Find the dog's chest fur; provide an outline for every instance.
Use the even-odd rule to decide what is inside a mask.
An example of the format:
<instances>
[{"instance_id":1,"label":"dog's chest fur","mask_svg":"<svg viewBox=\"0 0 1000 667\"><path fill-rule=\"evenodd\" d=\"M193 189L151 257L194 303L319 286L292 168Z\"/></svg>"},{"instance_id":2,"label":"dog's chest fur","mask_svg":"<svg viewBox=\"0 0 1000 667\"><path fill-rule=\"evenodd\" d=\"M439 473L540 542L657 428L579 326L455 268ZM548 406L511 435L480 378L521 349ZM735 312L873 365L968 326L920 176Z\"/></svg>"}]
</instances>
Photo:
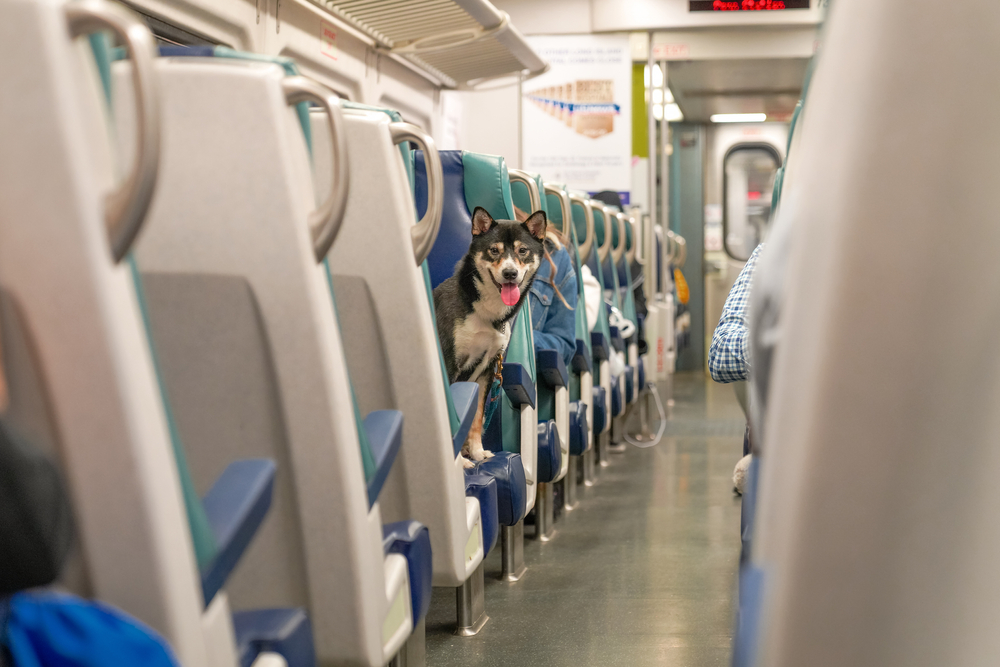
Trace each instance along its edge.
<instances>
[{"instance_id":1,"label":"dog's chest fur","mask_svg":"<svg viewBox=\"0 0 1000 667\"><path fill-rule=\"evenodd\" d=\"M453 336L456 360L460 376L471 381L477 380L489 369L497 355L506 348L510 338L510 328L505 324L499 331L494 327L491 320L485 320L478 312L474 311L464 318L456 321Z\"/></svg>"}]
</instances>

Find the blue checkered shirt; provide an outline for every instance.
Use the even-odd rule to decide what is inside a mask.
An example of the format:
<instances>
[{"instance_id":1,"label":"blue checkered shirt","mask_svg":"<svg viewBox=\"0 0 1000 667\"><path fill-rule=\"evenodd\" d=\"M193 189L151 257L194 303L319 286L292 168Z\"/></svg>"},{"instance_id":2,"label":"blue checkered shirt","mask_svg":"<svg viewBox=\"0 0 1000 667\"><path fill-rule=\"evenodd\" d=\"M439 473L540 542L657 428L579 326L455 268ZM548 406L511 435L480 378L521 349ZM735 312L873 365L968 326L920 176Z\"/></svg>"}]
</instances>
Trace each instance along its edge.
<instances>
[{"instance_id":1,"label":"blue checkered shirt","mask_svg":"<svg viewBox=\"0 0 1000 667\"><path fill-rule=\"evenodd\" d=\"M716 382L727 383L746 380L750 369L748 314L750 293L755 265L763 243L755 248L733 286L726 300L720 320L714 332L709 353L709 368L711 376Z\"/></svg>"}]
</instances>

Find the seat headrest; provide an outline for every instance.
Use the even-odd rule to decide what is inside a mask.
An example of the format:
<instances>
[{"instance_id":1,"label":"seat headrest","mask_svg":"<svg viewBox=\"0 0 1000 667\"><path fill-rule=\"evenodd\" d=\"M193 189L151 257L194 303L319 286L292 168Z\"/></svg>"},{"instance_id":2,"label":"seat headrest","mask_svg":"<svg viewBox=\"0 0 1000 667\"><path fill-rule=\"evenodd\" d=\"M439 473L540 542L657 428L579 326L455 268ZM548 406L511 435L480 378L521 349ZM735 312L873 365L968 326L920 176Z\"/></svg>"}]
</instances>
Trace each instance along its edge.
<instances>
[{"instance_id":1,"label":"seat headrest","mask_svg":"<svg viewBox=\"0 0 1000 667\"><path fill-rule=\"evenodd\" d=\"M438 237L427 259L432 287L436 287L454 273L455 266L467 252L472 239L471 226L471 212L477 206L482 206L497 220L514 220L514 210L506 164L502 157L454 150L440 152L444 182L444 197L442 219ZM415 199L418 217L422 217L427 208L427 183L426 168L422 151L416 151L414 156L415 178Z\"/></svg>"}]
</instances>

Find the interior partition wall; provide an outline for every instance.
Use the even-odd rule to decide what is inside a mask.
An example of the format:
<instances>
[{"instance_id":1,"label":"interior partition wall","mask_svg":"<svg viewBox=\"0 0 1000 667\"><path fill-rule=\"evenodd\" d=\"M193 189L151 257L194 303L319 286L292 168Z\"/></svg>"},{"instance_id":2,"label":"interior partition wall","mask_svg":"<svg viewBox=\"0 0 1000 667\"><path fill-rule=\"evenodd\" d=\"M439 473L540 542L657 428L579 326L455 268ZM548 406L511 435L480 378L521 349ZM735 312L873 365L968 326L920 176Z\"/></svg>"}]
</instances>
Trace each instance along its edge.
<instances>
[{"instance_id":1,"label":"interior partition wall","mask_svg":"<svg viewBox=\"0 0 1000 667\"><path fill-rule=\"evenodd\" d=\"M707 351L704 309L705 295L703 257L704 238L704 199L703 176L705 134L704 125L679 123L671 125L673 153L671 157L669 176L671 180L669 213L671 229L686 239L688 251L685 265L682 270L690 290L689 308L691 319L690 342L678 355L677 370L704 370Z\"/></svg>"}]
</instances>

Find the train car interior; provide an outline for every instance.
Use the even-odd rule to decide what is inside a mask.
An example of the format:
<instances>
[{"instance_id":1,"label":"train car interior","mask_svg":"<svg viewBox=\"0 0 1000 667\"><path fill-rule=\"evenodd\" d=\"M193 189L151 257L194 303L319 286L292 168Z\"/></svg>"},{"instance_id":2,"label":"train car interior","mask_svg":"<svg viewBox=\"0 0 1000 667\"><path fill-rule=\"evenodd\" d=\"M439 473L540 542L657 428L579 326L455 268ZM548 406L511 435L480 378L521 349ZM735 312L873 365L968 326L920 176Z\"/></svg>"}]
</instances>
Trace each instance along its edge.
<instances>
[{"instance_id":1,"label":"train car interior","mask_svg":"<svg viewBox=\"0 0 1000 667\"><path fill-rule=\"evenodd\" d=\"M975 667L1000 664L1000 523L1000 375L990 370L1000 326L999 232L987 213L1000 210L1000 138L990 129L1000 97L981 75L1000 54L1000 5L983 0L339 0L0 0L0 501L0 667Z\"/></svg>"}]
</instances>

